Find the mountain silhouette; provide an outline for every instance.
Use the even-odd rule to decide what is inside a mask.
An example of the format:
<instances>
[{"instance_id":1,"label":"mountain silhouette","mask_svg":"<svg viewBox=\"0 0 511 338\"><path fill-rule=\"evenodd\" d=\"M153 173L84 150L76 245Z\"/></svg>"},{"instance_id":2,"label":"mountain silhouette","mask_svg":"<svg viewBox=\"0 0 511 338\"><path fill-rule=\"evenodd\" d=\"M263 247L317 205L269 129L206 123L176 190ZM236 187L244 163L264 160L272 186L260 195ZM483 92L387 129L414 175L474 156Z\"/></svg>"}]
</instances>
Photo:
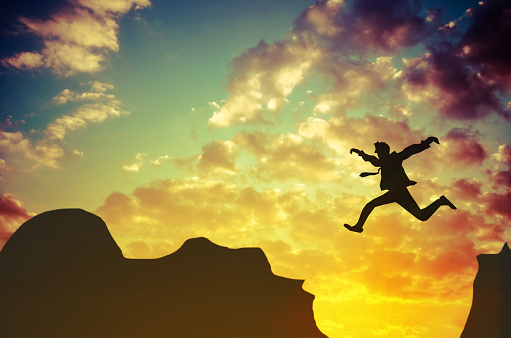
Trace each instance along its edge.
<instances>
[{"instance_id":1,"label":"mountain silhouette","mask_svg":"<svg viewBox=\"0 0 511 338\"><path fill-rule=\"evenodd\" d=\"M499 254L481 254L477 256L479 269L474 281L473 292L473 303L464 329L460 338L505 338L511 337L511 250L506 242Z\"/></svg>"},{"instance_id":2,"label":"mountain silhouette","mask_svg":"<svg viewBox=\"0 0 511 338\"><path fill-rule=\"evenodd\" d=\"M315 296L302 290L303 280L294 280L274 275L263 251L258 248L231 249L219 246L204 238L189 239L176 252L158 259L126 259L109 232L107 226L98 216L79 209L63 209L43 213L27 221L13 234L0 253L0 337L7 337L325 337L316 326L312 305Z\"/></svg>"}]
</instances>

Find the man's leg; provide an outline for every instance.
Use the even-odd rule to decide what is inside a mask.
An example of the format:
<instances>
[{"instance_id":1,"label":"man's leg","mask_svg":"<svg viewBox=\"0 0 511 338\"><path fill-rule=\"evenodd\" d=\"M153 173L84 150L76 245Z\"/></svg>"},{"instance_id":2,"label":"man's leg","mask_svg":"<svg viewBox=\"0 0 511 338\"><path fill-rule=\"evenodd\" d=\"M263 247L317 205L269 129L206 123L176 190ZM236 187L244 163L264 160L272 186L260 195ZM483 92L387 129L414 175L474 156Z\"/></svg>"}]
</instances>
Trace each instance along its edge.
<instances>
[{"instance_id":1,"label":"man's leg","mask_svg":"<svg viewBox=\"0 0 511 338\"><path fill-rule=\"evenodd\" d=\"M379 206L391 203L396 202L395 194L391 191L389 191L384 194L374 199L366 204L362 210L361 214L358 221L355 226L351 226L345 223L344 225L348 230L356 232L363 232L363 226L369 215L374 209Z\"/></svg>"},{"instance_id":2,"label":"man's leg","mask_svg":"<svg viewBox=\"0 0 511 338\"><path fill-rule=\"evenodd\" d=\"M418 219L422 221L426 221L437 211L439 207L443 205L447 205L451 207L451 209L457 209L445 196L441 196L440 198L436 200L428 206L422 209L418 206L406 187L397 191L395 195L397 203L414 216Z\"/></svg>"}]
</instances>

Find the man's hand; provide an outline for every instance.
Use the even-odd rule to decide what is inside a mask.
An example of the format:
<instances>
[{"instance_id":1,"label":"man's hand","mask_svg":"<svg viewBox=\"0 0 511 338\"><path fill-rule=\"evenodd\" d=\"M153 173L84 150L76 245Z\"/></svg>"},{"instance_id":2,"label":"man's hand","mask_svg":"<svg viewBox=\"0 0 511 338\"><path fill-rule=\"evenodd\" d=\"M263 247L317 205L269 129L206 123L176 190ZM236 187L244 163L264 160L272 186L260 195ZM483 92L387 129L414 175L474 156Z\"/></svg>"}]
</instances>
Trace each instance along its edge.
<instances>
[{"instance_id":1,"label":"man's hand","mask_svg":"<svg viewBox=\"0 0 511 338\"><path fill-rule=\"evenodd\" d=\"M350 150L350 154L352 154L354 152L360 156L361 156L361 150L360 150L353 148Z\"/></svg>"},{"instance_id":2,"label":"man's hand","mask_svg":"<svg viewBox=\"0 0 511 338\"><path fill-rule=\"evenodd\" d=\"M426 143L430 144L434 142L437 144L439 144L439 142L438 138L434 137L429 137L425 140L426 142Z\"/></svg>"}]
</instances>

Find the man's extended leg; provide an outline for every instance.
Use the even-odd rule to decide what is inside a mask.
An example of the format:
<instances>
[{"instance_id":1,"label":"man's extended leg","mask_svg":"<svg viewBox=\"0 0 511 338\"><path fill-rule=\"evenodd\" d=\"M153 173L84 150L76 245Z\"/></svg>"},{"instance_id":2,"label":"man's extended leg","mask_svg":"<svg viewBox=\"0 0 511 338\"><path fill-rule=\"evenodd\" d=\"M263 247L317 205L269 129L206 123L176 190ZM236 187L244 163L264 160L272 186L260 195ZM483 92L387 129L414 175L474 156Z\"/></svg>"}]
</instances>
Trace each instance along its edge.
<instances>
[{"instance_id":1,"label":"man's extended leg","mask_svg":"<svg viewBox=\"0 0 511 338\"><path fill-rule=\"evenodd\" d=\"M345 223L344 225L348 230L356 232L363 232L363 226L370 213L374 210L373 209L379 206L391 203L396 202L395 194L391 191L389 191L384 194L374 199L366 204L362 210L361 214L358 221L355 226L351 226Z\"/></svg>"},{"instance_id":2,"label":"man's extended leg","mask_svg":"<svg viewBox=\"0 0 511 338\"><path fill-rule=\"evenodd\" d=\"M438 199L433 202L428 206L422 209L419 207L407 189L403 188L396 192L396 202L418 219L422 221L426 221L437 211L440 206L444 205L448 205L452 210L457 208L443 195Z\"/></svg>"}]
</instances>

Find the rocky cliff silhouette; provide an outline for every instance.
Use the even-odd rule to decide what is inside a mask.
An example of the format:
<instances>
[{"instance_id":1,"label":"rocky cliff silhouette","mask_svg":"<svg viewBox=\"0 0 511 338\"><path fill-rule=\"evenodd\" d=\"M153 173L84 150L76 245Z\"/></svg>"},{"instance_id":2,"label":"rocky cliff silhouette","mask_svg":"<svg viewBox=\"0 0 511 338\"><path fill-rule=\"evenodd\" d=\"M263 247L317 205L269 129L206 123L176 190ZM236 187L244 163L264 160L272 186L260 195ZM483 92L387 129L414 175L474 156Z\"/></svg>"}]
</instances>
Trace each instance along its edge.
<instances>
[{"instance_id":1,"label":"rocky cliff silhouette","mask_svg":"<svg viewBox=\"0 0 511 338\"><path fill-rule=\"evenodd\" d=\"M302 290L303 281L284 278L274 275L263 251L257 248L231 249L214 244L205 238L189 239L177 252L161 258L144 260L125 258L101 218L79 209L65 209L42 213L27 221L13 234L0 253L0 337L286 337L325 337L316 326L312 306L314 296Z\"/></svg>"},{"instance_id":2,"label":"rocky cliff silhouette","mask_svg":"<svg viewBox=\"0 0 511 338\"><path fill-rule=\"evenodd\" d=\"M503 338L511 338L511 250L506 242L504 246L499 254L482 254L477 256L479 267L478 272L474 281L473 292L473 303L464 329L460 338L492 338L496 337Z\"/></svg>"}]
</instances>

